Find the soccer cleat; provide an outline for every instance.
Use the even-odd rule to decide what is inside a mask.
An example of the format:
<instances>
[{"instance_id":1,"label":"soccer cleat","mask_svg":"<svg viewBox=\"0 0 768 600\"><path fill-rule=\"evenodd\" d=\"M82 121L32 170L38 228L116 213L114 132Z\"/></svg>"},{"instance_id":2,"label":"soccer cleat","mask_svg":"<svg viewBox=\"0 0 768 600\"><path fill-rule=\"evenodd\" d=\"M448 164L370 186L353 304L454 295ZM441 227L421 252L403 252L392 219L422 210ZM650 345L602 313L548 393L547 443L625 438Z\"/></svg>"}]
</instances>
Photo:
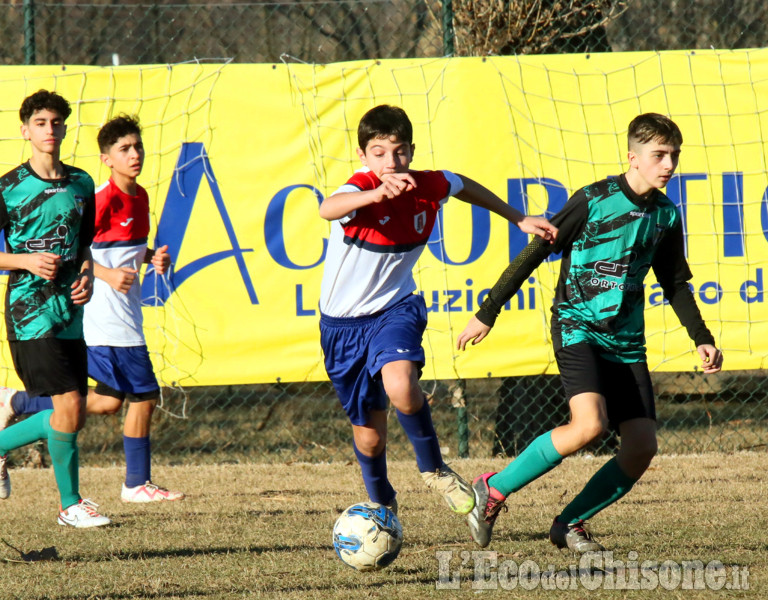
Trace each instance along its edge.
<instances>
[{"instance_id":1,"label":"soccer cleat","mask_svg":"<svg viewBox=\"0 0 768 600\"><path fill-rule=\"evenodd\" d=\"M454 512L461 514L467 514L473 509L475 502L474 494L470 485L451 469L447 465L443 464L440 468L433 472L422 472L421 475L427 487L441 493L449 506Z\"/></svg>"},{"instance_id":2,"label":"soccer cleat","mask_svg":"<svg viewBox=\"0 0 768 600\"><path fill-rule=\"evenodd\" d=\"M595 541L591 534L586 528L586 524L583 520L579 520L573 523L567 524L559 522L555 517L549 536L551 543L561 549L568 548L576 553L583 554L589 552L595 552L604 551L605 549L602 545Z\"/></svg>"},{"instance_id":3,"label":"soccer cleat","mask_svg":"<svg viewBox=\"0 0 768 600\"><path fill-rule=\"evenodd\" d=\"M12 400L17 391L14 389L0 386L0 431L6 428L14 417L15 413L12 404Z\"/></svg>"},{"instance_id":4,"label":"soccer cleat","mask_svg":"<svg viewBox=\"0 0 768 600\"><path fill-rule=\"evenodd\" d=\"M3 456L0 456L0 499L7 499L11 493L11 484L7 468L7 455Z\"/></svg>"},{"instance_id":5,"label":"soccer cleat","mask_svg":"<svg viewBox=\"0 0 768 600\"><path fill-rule=\"evenodd\" d=\"M184 499L185 495L183 492L170 491L148 481L145 484L129 488L124 484L122 485L121 500L127 503L145 503L163 501L172 501Z\"/></svg>"},{"instance_id":6,"label":"soccer cleat","mask_svg":"<svg viewBox=\"0 0 768 600\"><path fill-rule=\"evenodd\" d=\"M58 517L58 524L65 526L71 526L77 528L89 528L103 526L111 524L111 520L107 517L102 515L97 511L98 505L89 499L81 499L78 503L69 507L65 510L61 510Z\"/></svg>"},{"instance_id":7,"label":"soccer cleat","mask_svg":"<svg viewBox=\"0 0 768 600\"><path fill-rule=\"evenodd\" d=\"M398 512L398 503L396 497L394 497L390 503L385 505L383 505L387 508L397 516Z\"/></svg>"},{"instance_id":8,"label":"soccer cleat","mask_svg":"<svg viewBox=\"0 0 768 600\"><path fill-rule=\"evenodd\" d=\"M488 479L496 473L491 472L478 476L473 482L473 488L475 496L475 507L467 516L467 521L472 539L479 545L484 548L490 543L495 522L502 508L507 511L505 503L506 497L496 490L488 485Z\"/></svg>"}]
</instances>

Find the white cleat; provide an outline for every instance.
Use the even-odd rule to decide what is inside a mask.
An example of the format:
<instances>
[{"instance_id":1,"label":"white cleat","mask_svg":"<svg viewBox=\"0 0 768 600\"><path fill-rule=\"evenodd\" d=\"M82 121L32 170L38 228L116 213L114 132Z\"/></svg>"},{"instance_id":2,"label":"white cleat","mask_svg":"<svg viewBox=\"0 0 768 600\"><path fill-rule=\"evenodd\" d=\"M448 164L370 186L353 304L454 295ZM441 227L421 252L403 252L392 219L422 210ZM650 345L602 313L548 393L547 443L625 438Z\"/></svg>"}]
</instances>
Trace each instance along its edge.
<instances>
[{"instance_id":1,"label":"white cleat","mask_svg":"<svg viewBox=\"0 0 768 600\"><path fill-rule=\"evenodd\" d=\"M15 413L12 406L12 400L17 391L15 389L4 387L0 387L0 430L4 429L8 426L15 416Z\"/></svg>"},{"instance_id":2,"label":"white cleat","mask_svg":"<svg viewBox=\"0 0 768 600\"><path fill-rule=\"evenodd\" d=\"M445 464L434 472L422 472L421 475L427 487L436 491L441 494L446 502L453 511L459 514L467 514L474 508L475 502L475 498L472 486L471 486L448 466Z\"/></svg>"},{"instance_id":3,"label":"white cleat","mask_svg":"<svg viewBox=\"0 0 768 600\"><path fill-rule=\"evenodd\" d=\"M0 456L0 499L6 499L10 496L11 492L11 485L9 475L7 469L7 455L3 456Z\"/></svg>"},{"instance_id":4,"label":"white cleat","mask_svg":"<svg viewBox=\"0 0 768 600\"><path fill-rule=\"evenodd\" d=\"M147 481L145 484L129 488L122 484L121 501L128 503L144 503L164 501L172 501L184 499L185 494L181 492L173 491L166 489Z\"/></svg>"},{"instance_id":5,"label":"white cleat","mask_svg":"<svg viewBox=\"0 0 768 600\"><path fill-rule=\"evenodd\" d=\"M65 510L60 511L58 518L58 524L78 528L87 528L103 526L111 524L111 520L107 517L102 515L97 511L98 505L89 499L81 499L78 503L69 507Z\"/></svg>"}]
</instances>

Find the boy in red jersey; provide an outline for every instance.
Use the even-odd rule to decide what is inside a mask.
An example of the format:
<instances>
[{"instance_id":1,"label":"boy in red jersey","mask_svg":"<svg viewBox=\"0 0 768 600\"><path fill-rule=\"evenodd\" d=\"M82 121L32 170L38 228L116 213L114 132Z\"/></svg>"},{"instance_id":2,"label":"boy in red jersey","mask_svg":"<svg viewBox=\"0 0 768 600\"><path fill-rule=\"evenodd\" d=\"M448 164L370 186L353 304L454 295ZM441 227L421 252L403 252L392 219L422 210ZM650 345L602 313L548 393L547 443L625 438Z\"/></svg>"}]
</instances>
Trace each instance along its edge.
<instances>
[{"instance_id":1,"label":"boy in red jersey","mask_svg":"<svg viewBox=\"0 0 768 600\"><path fill-rule=\"evenodd\" d=\"M138 272L143 263L148 263L162 276L171 265L166 245L154 251L147 246L149 230L149 202L147 193L136 181L143 167L144 151L138 119L119 115L104 125L98 135L101 159L111 170L111 179L96 190L96 222L92 248L95 278L93 296L85 311L83 325L88 351L88 375L98 383L88 394L86 410L88 414L115 414L121 409L124 399L130 394L130 402L125 416L123 437L126 460L126 476L120 500L139 503L183 499L183 493L165 489L152 483L150 435L151 417L159 396L159 389L144 339L141 294ZM43 410L50 399L43 397L29 397L23 392L18 392L0 408L5 422L9 416Z\"/></svg>"},{"instance_id":2,"label":"boy in red jersey","mask_svg":"<svg viewBox=\"0 0 768 600\"><path fill-rule=\"evenodd\" d=\"M453 511L464 515L474 508L472 487L443 462L430 411L418 382L425 358L421 343L426 324L426 307L423 297L413 293L417 289L411 272L428 240L441 205L451 196L495 212L519 226L523 231L553 240L557 230L543 218L525 217L481 185L468 178L445 171L409 171L413 155L412 126L404 110L383 104L372 109L362 117L358 129L358 154L364 167L320 205L320 216L332 222L320 297L321 339L327 373L352 424L354 448L370 500L397 509L396 493L388 480L386 460L387 398L395 406L397 416L414 448L419 469L427 486L441 494Z\"/></svg>"}]
</instances>

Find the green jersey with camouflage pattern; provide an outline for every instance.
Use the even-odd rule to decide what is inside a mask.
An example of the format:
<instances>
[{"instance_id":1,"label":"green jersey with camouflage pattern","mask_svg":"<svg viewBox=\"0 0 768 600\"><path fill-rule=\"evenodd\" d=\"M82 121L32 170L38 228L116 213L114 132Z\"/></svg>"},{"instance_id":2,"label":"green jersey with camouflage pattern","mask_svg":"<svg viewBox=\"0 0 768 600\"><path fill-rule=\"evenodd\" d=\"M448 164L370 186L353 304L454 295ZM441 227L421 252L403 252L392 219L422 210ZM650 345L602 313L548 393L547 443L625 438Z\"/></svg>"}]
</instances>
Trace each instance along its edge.
<instances>
[{"instance_id":1,"label":"green jersey with camouflage pattern","mask_svg":"<svg viewBox=\"0 0 768 600\"><path fill-rule=\"evenodd\" d=\"M0 227L5 233L6 251L14 254L40 252L50 252L61 256L61 263L55 280L48 281L25 270L10 270L6 294L5 313L7 334L10 341L55 337L63 339L82 339L82 323L83 307L74 304L71 299L71 287L78 275L81 267L78 257L81 248L89 246L92 240L94 223L94 182L87 173L74 167L63 165L65 177L54 180L45 180L36 175L27 162L0 178Z\"/></svg>"},{"instance_id":2,"label":"green jersey with camouflage pattern","mask_svg":"<svg viewBox=\"0 0 768 600\"><path fill-rule=\"evenodd\" d=\"M676 206L662 193L655 189L647 198L636 195L627 182L624 174L617 178L602 180L577 191L551 220L559 229L554 245L535 237L510 264L486 297L476 315L481 322L491 327L507 301L516 293L538 265L553 252L562 252L562 262L553 305L552 333L555 350L569 345L587 343L602 350L603 357L618 362L639 362L645 360L644 315L644 279L651 267L666 299L697 345L714 343L714 339L703 320L687 281L692 277L685 255L682 222Z\"/></svg>"},{"instance_id":3,"label":"green jersey with camouflage pattern","mask_svg":"<svg viewBox=\"0 0 768 600\"><path fill-rule=\"evenodd\" d=\"M599 181L576 192L555 221L571 222L558 241L558 245L568 242L571 250L564 254L553 309L553 330L556 345L567 346L579 343L588 343L603 349L607 358L624 362L645 361L644 312L644 280L651 266L657 271L656 257L661 248L660 259L674 265L683 280L691 277L683 254L681 217L675 205L662 192L654 191L648 199L635 195L623 176ZM568 213L576 213L581 226L573 227L574 219L568 219ZM679 238L679 243L669 244L670 238Z\"/></svg>"}]
</instances>

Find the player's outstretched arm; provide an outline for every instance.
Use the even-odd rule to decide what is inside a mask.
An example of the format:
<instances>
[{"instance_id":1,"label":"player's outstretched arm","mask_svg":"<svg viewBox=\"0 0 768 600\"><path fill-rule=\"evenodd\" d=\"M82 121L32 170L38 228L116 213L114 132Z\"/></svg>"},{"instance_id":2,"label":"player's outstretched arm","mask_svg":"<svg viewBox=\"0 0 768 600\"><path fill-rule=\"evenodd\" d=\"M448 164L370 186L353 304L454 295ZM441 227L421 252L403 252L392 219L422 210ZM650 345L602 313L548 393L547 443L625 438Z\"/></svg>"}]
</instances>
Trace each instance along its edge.
<instances>
[{"instance_id":1,"label":"player's outstretched arm","mask_svg":"<svg viewBox=\"0 0 768 600\"><path fill-rule=\"evenodd\" d=\"M716 373L721 370L723 361L723 353L713 345L709 344L702 344L697 347L697 351L702 360L702 364L701 367L704 373L709 374Z\"/></svg>"},{"instance_id":2,"label":"player's outstretched arm","mask_svg":"<svg viewBox=\"0 0 768 600\"><path fill-rule=\"evenodd\" d=\"M483 323L474 315L470 320L465 328L459 335L457 339L457 349L464 351L468 342L471 342L471 345L475 345L481 342L489 334L492 327Z\"/></svg>"},{"instance_id":3,"label":"player's outstretched arm","mask_svg":"<svg viewBox=\"0 0 768 600\"><path fill-rule=\"evenodd\" d=\"M371 204L379 203L386 199L392 199L416 187L416 181L410 173L391 173L382 176L382 184L375 189L356 192L342 192L331 195L321 203L319 213L322 218L331 221L343 218L358 209Z\"/></svg>"},{"instance_id":4,"label":"player's outstretched arm","mask_svg":"<svg viewBox=\"0 0 768 600\"><path fill-rule=\"evenodd\" d=\"M543 217L525 216L479 183L463 175L459 175L464 185L463 190L456 195L458 199L471 204L482 207L499 215L518 226L523 232L536 235L551 242L556 239L558 229Z\"/></svg>"},{"instance_id":5,"label":"player's outstretched arm","mask_svg":"<svg viewBox=\"0 0 768 600\"><path fill-rule=\"evenodd\" d=\"M481 305L475 316L482 323L491 328L504 305L520 288L520 287L553 250L553 245L544 239L534 238L506 268Z\"/></svg>"}]
</instances>

